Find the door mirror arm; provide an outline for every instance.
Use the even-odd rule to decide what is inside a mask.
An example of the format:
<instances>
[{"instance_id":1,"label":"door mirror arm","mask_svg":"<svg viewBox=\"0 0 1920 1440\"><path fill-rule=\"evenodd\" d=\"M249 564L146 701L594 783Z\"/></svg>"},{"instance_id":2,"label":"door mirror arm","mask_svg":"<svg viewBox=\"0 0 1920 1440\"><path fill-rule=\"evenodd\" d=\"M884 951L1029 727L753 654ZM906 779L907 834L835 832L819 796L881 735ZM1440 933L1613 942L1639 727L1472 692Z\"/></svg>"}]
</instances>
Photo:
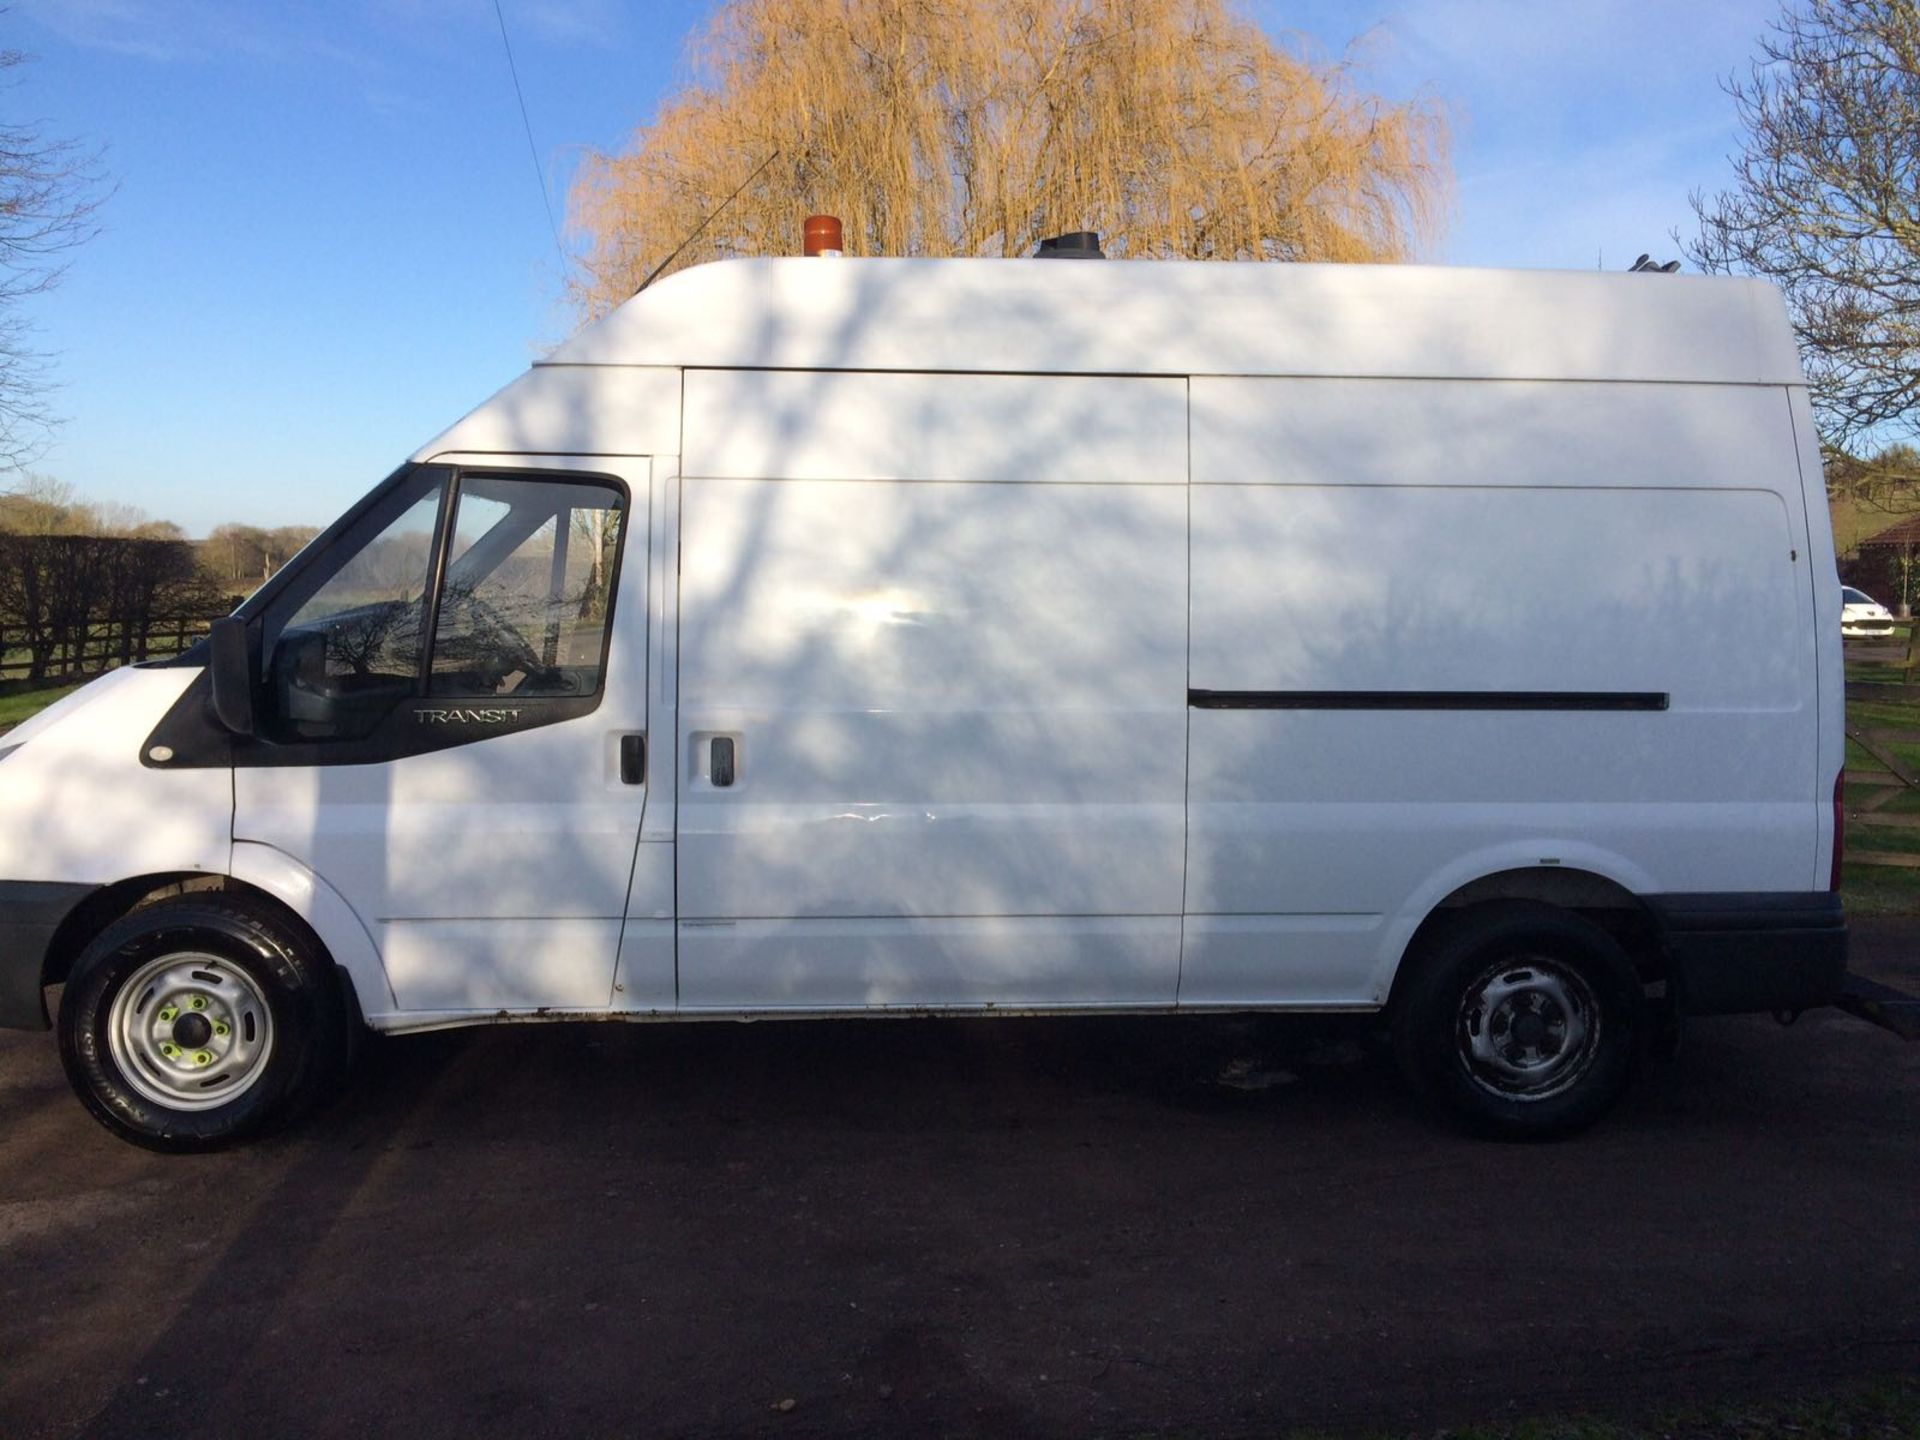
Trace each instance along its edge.
<instances>
[{"instance_id":1,"label":"door mirror arm","mask_svg":"<svg viewBox=\"0 0 1920 1440\"><path fill-rule=\"evenodd\" d=\"M246 622L229 615L214 621L208 636L212 715L222 727L236 736L253 736L256 732L254 667L249 647Z\"/></svg>"}]
</instances>

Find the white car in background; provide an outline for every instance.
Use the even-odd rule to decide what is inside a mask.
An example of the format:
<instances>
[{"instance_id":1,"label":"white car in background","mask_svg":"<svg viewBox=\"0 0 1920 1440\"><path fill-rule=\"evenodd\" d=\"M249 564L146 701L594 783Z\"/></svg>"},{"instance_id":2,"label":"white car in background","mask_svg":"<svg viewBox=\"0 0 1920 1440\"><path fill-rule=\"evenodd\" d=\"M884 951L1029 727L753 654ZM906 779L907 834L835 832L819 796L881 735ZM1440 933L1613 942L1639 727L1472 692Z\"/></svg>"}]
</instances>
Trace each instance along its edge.
<instances>
[{"instance_id":1,"label":"white car in background","mask_svg":"<svg viewBox=\"0 0 1920 1440\"><path fill-rule=\"evenodd\" d=\"M1856 638L1890 636L1893 628L1893 616L1885 607L1857 588L1843 585L1842 631L1843 637Z\"/></svg>"}]
</instances>

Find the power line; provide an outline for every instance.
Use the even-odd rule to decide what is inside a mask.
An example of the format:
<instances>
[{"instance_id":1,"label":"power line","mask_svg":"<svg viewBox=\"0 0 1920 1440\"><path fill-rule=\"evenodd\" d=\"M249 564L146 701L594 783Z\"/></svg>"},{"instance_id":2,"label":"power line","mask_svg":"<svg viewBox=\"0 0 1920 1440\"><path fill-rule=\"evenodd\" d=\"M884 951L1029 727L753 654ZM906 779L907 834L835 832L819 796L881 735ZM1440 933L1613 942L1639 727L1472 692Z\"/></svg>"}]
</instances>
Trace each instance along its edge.
<instances>
[{"instance_id":1,"label":"power line","mask_svg":"<svg viewBox=\"0 0 1920 1440\"><path fill-rule=\"evenodd\" d=\"M531 126L523 91L519 79L501 6L500 0L492 0L520 111L532 161L556 251L564 267L567 257L560 238Z\"/></svg>"}]
</instances>

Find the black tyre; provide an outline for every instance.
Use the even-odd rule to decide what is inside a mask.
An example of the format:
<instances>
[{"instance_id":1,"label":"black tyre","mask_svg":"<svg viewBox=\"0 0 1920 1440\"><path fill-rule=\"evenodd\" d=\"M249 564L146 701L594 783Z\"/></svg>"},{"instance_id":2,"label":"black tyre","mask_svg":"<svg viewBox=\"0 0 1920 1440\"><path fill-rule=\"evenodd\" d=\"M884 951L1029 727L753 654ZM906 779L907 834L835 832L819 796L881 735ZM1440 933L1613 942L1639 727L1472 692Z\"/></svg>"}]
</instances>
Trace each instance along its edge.
<instances>
[{"instance_id":1,"label":"black tyre","mask_svg":"<svg viewBox=\"0 0 1920 1440\"><path fill-rule=\"evenodd\" d=\"M187 895L139 909L103 931L76 961L62 997L58 1023L62 1057L70 1082L89 1110L111 1131L137 1144L163 1151L207 1150L257 1135L303 1111L341 1070L346 1045L345 1012L332 968L308 936L263 902L212 891Z\"/></svg>"},{"instance_id":2,"label":"black tyre","mask_svg":"<svg viewBox=\"0 0 1920 1440\"><path fill-rule=\"evenodd\" d=\"M1511 1139L1544 1139L1571 1134L1597 1121L1619 1097L1632 1077L1642 1048L1644 993L1630 958L1604 929L1575 913L1542 904L1514 902L1466 910L1443 918L1408 960L1395 994L1391 1019L1396 1056L1411 1081L1456 1120L1477 1133Z\"/></svg>"}]
</instances>

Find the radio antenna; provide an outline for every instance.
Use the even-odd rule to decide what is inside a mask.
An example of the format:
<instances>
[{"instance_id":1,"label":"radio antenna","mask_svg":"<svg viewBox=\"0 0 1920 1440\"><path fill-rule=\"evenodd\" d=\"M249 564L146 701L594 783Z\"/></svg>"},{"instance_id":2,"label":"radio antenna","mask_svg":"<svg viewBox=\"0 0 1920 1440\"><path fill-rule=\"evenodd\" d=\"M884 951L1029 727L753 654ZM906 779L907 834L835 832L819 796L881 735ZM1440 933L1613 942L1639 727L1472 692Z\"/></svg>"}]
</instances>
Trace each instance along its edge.
<instances>
[{"instance_id":1,"label":"radio antenna","mask_svg":"<svg viewBox=\"0 0 1920 1440\"><path fill-rule=\"evenodd\" d=\"M649 273L633 293L637 295L645 290L694 240L698 238L719 214L727 208L782 152L777 149L768 155L752 173L724 200L658 265Z\"/></svg>"}]
</instances>

